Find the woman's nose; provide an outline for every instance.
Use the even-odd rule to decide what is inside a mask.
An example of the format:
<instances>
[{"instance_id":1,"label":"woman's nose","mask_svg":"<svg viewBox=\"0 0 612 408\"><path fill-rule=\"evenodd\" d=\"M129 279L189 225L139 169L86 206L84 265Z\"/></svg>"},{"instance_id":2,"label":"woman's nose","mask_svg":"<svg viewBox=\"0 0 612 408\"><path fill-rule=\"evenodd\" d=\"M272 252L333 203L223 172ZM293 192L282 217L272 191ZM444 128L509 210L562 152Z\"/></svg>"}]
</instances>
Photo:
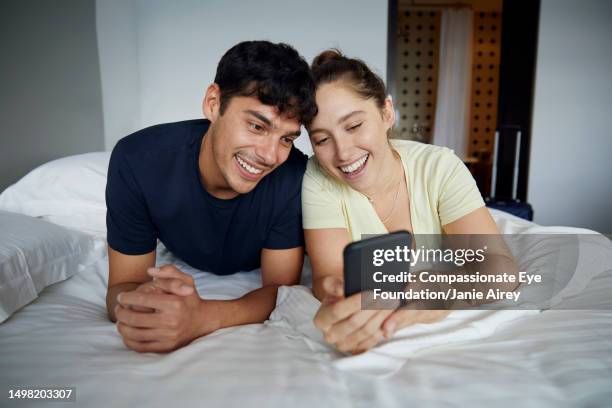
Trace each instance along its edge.
<instances>
[{"instance_id":1,"label":"woman's nose","mask_svg":"<svg viewBox=\"0 0 612 408\"><path fill-rule=\"evenodd\" d=\"M337 161L341 163L345 162L351 158L350 154L352 146L349 140L343 140L343 138L337 138L335 142L336 152L336 157Z\"/></svg>"}]
</instances>

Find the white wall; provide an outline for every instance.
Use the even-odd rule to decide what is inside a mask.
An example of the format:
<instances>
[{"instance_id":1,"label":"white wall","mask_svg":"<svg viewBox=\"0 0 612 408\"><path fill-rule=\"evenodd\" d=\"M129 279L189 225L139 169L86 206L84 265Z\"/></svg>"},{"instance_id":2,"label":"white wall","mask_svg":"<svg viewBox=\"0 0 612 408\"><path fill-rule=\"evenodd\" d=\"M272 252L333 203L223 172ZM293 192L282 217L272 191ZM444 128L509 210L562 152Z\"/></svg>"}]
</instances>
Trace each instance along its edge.
<instances>
[{"instance_id":1,"label":"white wall","mask_svg":"<svg viewBox=\"0 0 612 408\"><path fill-rule=\"evenodd\" d=\"M110 151L118 139L133 131L153 124L201 117L200 102L207 85L213 80L217 63L224 52L240 40L265 39L292 44L309 62L319 52L328 47L340 47L346 54L364 59L384 78L386 70L387 4L386 0L315 0L308 2L269 0L260 1L184 0L170 2L162 0L98 0L96 9L103 98L106 149ZM612 180L612 82L609 74L612 70L612 24L612 2L605 0L542 0L536 78L528 200L535 206L535 221L546 225L559 224L592 228L604 232L612 232ZM298 139L298 146L307 151L311 151L306 135Z\"/></svg>"},{"instance_id":2,"label":"white wall","mask_svg":"<svg viewBox=\"0 0 612 408\"><path fill-rule=\"evenodd\" d=\"M140 78L137 42L137 25L138 21L134 2L130 0L96 0L96 25L102 89L102 101L104 118L105 138L104 144L107 150L111 150L117 140L141 127L140 108Z\"/></svg>"},{"instance_id":3,"label":"white wall","mask_svg":"<svg viewBox=\"0 0 612 408\"><path fill-rule=\"evenodd\" d=\"M65 0L58 2L31 0L2 0L0 7L0 192L39 165L61 157L104 149L100 76L96 40L94 0Z\"/></svg>"},{"instance_id":4,"label":"white wall","mask_svg":"<svg viewBox=\"0 0 612 408\"><path fill-rule=\"evenodd\" d=\"M535 222L546 225L566 225L590 228L605 233L612 233L612 23L612 3L608 0L542 0L541 6L531 150L528 199L535 208Z\"/></svg>"},{"instance_id":5,"label":"white wall","mask_svg":"<svg viewBox=\"0 0 612 408\"><path fill-rule=\"evenodd\" d=\"M218 61L226 50L240 41L261 39L292 44L309 63L317 53L329 47L339 47L348 55L362 58L384 78L386 73L387 35L387 0L322 0L300 1L264 0L260 1L186 0L173 1L161 0L97 0L99 40L106 128L106 148L111 149L119 138L136 129L154 124L201 117L201 100L207 85L213 81ZM298 139L298 146L308 151L310 147L305 134ZM132 95L137 95L137 111L133 107ZM116 66L118 60L123 66Z\"/></svg>"}]
</instances>

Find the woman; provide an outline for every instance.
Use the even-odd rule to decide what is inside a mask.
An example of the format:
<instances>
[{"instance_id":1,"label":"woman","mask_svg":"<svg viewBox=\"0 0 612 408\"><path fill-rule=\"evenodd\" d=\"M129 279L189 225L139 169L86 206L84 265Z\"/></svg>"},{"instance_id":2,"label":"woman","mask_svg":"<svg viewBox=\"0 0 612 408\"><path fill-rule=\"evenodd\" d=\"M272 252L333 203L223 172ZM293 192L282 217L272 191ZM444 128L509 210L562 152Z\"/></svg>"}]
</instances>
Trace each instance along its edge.
<instances>
[{"instance_id":1,"label":"woman","mask_svg":"<svg viewBox=\"0 0 612 408\"><path fill-rule=\"evenodd\" d=\"M361 293L346 298L342 297L343 277L343 249L349 242L361 239L361 234L379 234L405 229L415 234L499 234L497 227L486 208L473 178L459 158L446 148L414 142L388 139L395 120L394 108L383 83L362 61L345 57L336 50L328 50L316 57L311 67L317 88L316 95L318 114L307 127L315 155L308 164L302 187L303 217L306 245L313 269L313 292L322 304L315 318L315 324L324 334L326 340L342 351L356 353L369 349L385 338L391 337L395 331L411 324L435 322L444 318L450 312L443 310L361 310Z\"/></svg>"}]
</instances>

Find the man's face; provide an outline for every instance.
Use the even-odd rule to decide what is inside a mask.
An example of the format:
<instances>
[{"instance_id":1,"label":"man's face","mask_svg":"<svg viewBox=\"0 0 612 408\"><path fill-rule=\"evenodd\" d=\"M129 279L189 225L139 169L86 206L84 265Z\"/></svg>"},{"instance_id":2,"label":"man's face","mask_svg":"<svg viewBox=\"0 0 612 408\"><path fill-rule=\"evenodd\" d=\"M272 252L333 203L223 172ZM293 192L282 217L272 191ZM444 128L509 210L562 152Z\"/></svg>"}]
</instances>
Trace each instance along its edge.
<instances>
[{"instance_id":1,"label":"man's face","mask_svg":"<svg viewBox=\"0 0 612 408\"><path fill-rule=\"evenodd\" d=\"M242 97L238 96L231 99L222 115L216 115L211 126L213 160L216 168L211 170L221 176L217 185L228 193L234 192L241 194L247 193L253 189L259 181L287 160L294 140L300 135L300 124L297 119L278 114L276 107L263 104L255 97Z\"/></svg>"}]
</instances>

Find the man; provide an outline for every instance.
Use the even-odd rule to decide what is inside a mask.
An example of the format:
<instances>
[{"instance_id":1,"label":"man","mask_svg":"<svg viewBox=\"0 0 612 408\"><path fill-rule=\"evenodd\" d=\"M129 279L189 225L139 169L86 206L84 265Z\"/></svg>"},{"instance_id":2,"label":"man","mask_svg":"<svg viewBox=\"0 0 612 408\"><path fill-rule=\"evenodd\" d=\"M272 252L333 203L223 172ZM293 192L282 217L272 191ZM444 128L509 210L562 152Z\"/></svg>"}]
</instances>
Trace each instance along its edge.
<instances>
[{"instance_id":1,"label":"man","mask_svg":"<svg viewBox=\"0 0 612 408\"><path fill-rule=\"evenodd\" d=\"M303 260L303 235L301 223L301 181L307 158L292 145L299 135L301 123L308 122L316 113L313 81L307 64L291 46L263 41L238 43L224 55L218 65L214 83L208 87L202 106L205 119L158 125L137 132L119 141L111 155L106 192L109 265L109 280L106 300L109 318L115 322L126 346L138 352L167 352L183 346L195 339L223 327L260 322L267 319L275 304L277 287L298 283ZM174 254L193 267L222 275L261 268L263 286L238 299L227 301L201 299L197 294L192 277L172 265L155 268L156 254L155 250L158 238Z\"/></svg>"}]
</instances>

